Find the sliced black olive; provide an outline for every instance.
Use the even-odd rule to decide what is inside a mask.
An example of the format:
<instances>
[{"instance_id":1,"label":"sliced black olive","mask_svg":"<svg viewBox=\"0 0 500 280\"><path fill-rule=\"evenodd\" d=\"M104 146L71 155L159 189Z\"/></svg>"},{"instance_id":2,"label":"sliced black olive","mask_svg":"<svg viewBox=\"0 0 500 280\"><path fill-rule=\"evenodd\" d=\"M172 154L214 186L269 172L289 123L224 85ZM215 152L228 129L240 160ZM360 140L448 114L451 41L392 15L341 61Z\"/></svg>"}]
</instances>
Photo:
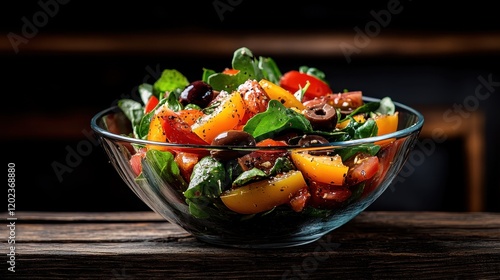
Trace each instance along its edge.
<instances>
[{"instance_id":1,"label":"sliced black olive","mask_svg":"<svg viewBox=\"0 0 500 280\"><path fill-rule=\"evenodd\" d=\"M187 86L184 89L181 93L179 97L179 102L184 105L191 104L195 104L201 107L201 108L205 108L215 96L212 86L200 80L191 83Z\"/></svg>"},{"instance_id":2,"label":"sliced black olive","mask_svg":"<svg viewBox=\"0 0 500 280\"><path fill-rule=\"evenodd\" d=\"M216 136L210 145L219 146L229 146L252 147L256 145L255 138L250 134L244 131L235 130L231 130L222 133ZM250 152L249 151L233 150L211 150L211 156L216 159L223 161L233 159L242 156Z\"/></svg>"},{"instance_id":3,"label":"sliced black olive","mask_svg":"<svg viewBox=\"0 0 500 280\"><path fill-rule=\"evenodd\" d=\"M303 147L320 146L323 144L329 143L329 141L325 138L321 136L317 135L303 135L298 142L299 145ZM316 155L333 155L333 150L328 148L324 148L318 147L319 148L309 151L309 154Z\"/></svg>"},{"instance_id":4,"label":"sliced black olive","mask_svg":"<svg viewBox=\"0 0 500 280\"><path fill-rule=\"evenodd\" d=\"M337 114L336 109L332 106L326 103L315 105L311 107L304 110L304 115L310 122L312 126L315 130L322 130L327 131L332 130L335 128L337 121Z\"/></svg>"},{"instance_id":5,"label":"sliced black olive","mask_svg":"<svg viewBox=\"0 0 500 280\"><path fill-rule=\"evenodd\" d=\"M317 135L305 135L301 137L298 143L300 146L307 147L316 145L321 144L325 144L330 142L325 138L321 136Z\"/></svg>"}]
</instances>

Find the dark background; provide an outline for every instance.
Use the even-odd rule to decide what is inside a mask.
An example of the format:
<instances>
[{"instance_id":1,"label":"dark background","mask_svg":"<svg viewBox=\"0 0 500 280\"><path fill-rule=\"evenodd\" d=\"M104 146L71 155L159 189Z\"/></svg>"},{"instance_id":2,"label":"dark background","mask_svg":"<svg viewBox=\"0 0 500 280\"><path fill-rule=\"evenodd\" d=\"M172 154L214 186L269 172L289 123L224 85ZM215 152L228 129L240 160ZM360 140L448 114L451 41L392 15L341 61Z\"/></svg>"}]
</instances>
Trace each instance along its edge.
<instances>
[{"instance_id":1,"label":"dark background","mask_svg":"<svg viewBox=\"0 0 500 280\"><path fill-rule=\"evenodd\" d=\"M500 81L500 50L479 45L485 41L474 41L476 35L487 38L486 42L496 42L500 29L497 11L486 1L446 4L418 1L400 1L401 13L391 15L390 23L372 39L403 38L394 42L395 47L409 39L473 38L462 42L463 46L451 45L449 51L433 52L432 46L410 53L376 52L376 43L370 44L358 54L353 54L350 63L342 53L320 54L296 49L288 45L268 45L265 40L257 44L250 39L259 34L270 36L294 36L306 47L311 34L353 39L356 35L355 27L364 28L366 24L374 21L373 12L384 10L395 1L348 2L306 1L296 4L286 1L185 1L174 4L170 1L103 2L95 1L69 1L61 3L54 1L20 1L0 5L0 58L2 69L1 80L3 101L1 142L5 160L16 164L16 210L37 211L123 211L148 209L119 178L99 146L94 145L89 126L91 117L99 111L112 105L119 97L134 96L138 85L145 80L152 83L159 71L165 68L178 69L190 79L200 79L203 67L219 70L230 65L233 50L247 43L256 47L255 55L272 57L283 71L297 68L302 65L314 66L324 71L334 90L351 89L362 90L365 95L377 97L391 96L394 100L420 108L440 106L445 110L462 103L474 93L479 83L478 78L491 76L493 81ZM466 211L467 162L463 149L463 139L451 138L443 143L436 143L436 148L405 180L390 187L370 209L377 210L425 210ZM496 91L476 109L485 114L485 211L500 211L500 181L498 177L499 139L496 135L500 126L496 110L500 102ZM22 35L25 20L31 21L43 9L40 3L57 5L57 10L26 44L20 43L16 52L7 34ZM93 37L130 36L130 42L123 40L120 48L92 47ZM61 45L50 38L80 37L82 48ZM54 164L71 165L70 170L58 177L53 168ZM76 156L72 153L80 149L84 155ZM162 51L163 44L174 51ZM209 40L212 36L229 40ZM190 38L177 41L180 35Z\"/></svg>"}]
</instances>

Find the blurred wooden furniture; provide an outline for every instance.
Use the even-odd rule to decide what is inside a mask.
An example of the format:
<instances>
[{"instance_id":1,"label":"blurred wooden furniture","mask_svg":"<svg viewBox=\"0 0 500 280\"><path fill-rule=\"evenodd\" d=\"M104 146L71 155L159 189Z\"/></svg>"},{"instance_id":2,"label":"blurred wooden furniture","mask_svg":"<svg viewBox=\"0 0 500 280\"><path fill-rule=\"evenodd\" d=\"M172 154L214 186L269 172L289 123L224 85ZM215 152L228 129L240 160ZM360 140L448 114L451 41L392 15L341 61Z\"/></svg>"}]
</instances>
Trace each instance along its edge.
<instances>
[{"instance_id":1,"label":"blurred wooden furniture","mask_svg":"<svg viewBox=\"0 0 500 280\"><path fill-rule=\"evenodd\" d=\"M422 139L427 139L427 141L439 142L439 138L462 138L464 141L463 151L465 156L466 176L467 180L466 199L466 204L467 210L473 212L484 211L486 194L484 185L485 155L485 146L486 142L485 135L485 120L484 113L480 111L473 111L467 112L459 118L455 115L452 123L451 117L446 118L445 114L451 108L441 107L428 107L418 108L424 116L425 122L420 135Z\"/></svg>"},{"instance_id":2,"label":"blurred wooden furniture","mask_svg":"<svg viewBox=\"0 0 500 280\"><path fill-rule=\"evenodd\" d=\"M351 279L495 279L500 275L500 213L397 212L379 212L365 211L350 222L313 243L297 247L267 250L226 248L216 247L196 241L191 235L152 212L73 213L37 212L17 212L14 233L16 238L15 249L15 273L8 270L9 264L4 261L0 279L221 279ZM6 236L2 241L3 254L9 248ZM8 215L4 213L4 224L8 224Z\"/></svg>"}]
</instances>

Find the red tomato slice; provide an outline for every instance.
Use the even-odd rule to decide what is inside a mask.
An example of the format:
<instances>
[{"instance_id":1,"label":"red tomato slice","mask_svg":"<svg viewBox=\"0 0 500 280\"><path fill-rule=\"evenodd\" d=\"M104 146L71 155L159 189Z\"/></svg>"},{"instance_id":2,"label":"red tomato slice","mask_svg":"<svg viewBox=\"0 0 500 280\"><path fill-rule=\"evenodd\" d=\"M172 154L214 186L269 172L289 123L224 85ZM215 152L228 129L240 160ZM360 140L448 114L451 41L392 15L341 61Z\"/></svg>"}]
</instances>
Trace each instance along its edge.
<instances>
[{"instance_id":1,"label":"red tomato slice","mask_svg":"<svg viewBox=\"0 0 500 280\"><path fill-rule=\"evenodd\" d=\"M133 171L136 176L139 176L142 171L142 165L141 161L146 155L146 149L144 148L139 149L134 155L132 155L129 161L130 164Z\"/></svg>"},{"instance_id":2,"label":"red tomato slice","mask_svg":"<svg viewBox=\"0 0 500 280\"><path fill-rule=\"evenodd\" d=\"M256 146L260 147L271 146L287 146L286 142L285 141L270 139L272 138L269 138L262 140L257 143L256 142Z\"/></svg>"},{"instance_id":3,"label":"red tomato slice","mask_svg":"<svg viewBox=\"0 0 500 280\"><path fill-rule=\"evenodd\" d=\"M332 91L328 84L317 78L308 74L304 73L294 70L293 70L286 73L281 77L279 85L293 94L298 90L305 87L308 80L310 84L305 94L304 93L303 101L309 100L332 93Z\"/></svg>"},{"instance_id":4,"label":"red tomato slice","mask_svg":"<svg viewBox=\"0 0 500 280\"><path fill-rule=\"evenodd\" d=\"M363 197L369 194L379 187L380 184L385 178L389 169L390 169L393 164L394 158L400 147L405 141L408 138L403 138L395 141L381 148L381 149L378 153L380 167L376 174L372 178L367 181L363 193Z\"/></svg>"},{"instance_id":5,"label":"red tomato slice","mask_svg":"<svg viewBox=\"0 0 500 280\"><path fill-rule=\"evenodd\" d=\"M181 144L186 144L209 145L191 130L191 126L186 122L183 119L178 113L170 109L166 106L163 106L156 111L151 123L158 123L158 129L149 128L148 140L159 141L162 139L167 142Z\"/></svg>"},{"instance_id":6,"label":"red tomato slice","mask_svg":"<svg viewBox=\"0 0 500 280\"><path fill-rule=\"evenodd\" d=\"M342 203L351 197L352 193L347 187L343 186L334 185L326 184L314 181L311 181L309 184L311 197L310 198L310 205L315 208L331 209L342 205Z\"/></svg>"},{"instance_id":7,"label":"red tomato slice","mask_svg":"<svg viewBox=\"0 0 500 280\"><path fill-rule=\"evenodd\" d=\"M191 126L185 122L173 111L165 107L162 111L157 117L161 118L162 127L168 142L173 143L183 144L187 144L208 145L207 143L191 130Z\"/></svg>"},{"instance_id":8,"label":"red tomato slice","mask_svg":"<svg viewBox=\"0 0 500 280\"><path fill-rule=\"evenodd\" d=\"M156 107L159 102L158 98L156 96L152 95L148 100L147 104L146 104L144 109L145 111L144 113L146 114L153 110Z\"/></svg>"},{"instance_id":9,"label":"red tomato slice","mask_svg":"<svg viewBox=\"0 0 500 280\"><path fill-rule=\"evenodd\" d=\"M308 187L303 187L294 195L292 197L289 202L290 207L296 212L301 212L306 206L311 196L310 192Z\"/></svg>"},{"instance_id":10,"label":"red tomato slice","mask_svg":"<svg viewBox=\"0 0 500 280\"><path fill-rule=\"evenodd\" d=\"M175 156L174 160L177 164L179 167L181 174L186 181L187 182L189 182L194 166L198 162L200 158L199 154L183 152L178 152Z\"/></svg>"},{"instance_id":11,"label":"red tomato slice","mask_svg":"<svg viewBox=\"0 0 500 280\"><path fill-rule=\"evenodd\" d=\"M181 119L183 121L189 125L193 125L196 121L199 118L205 115L201 110L193 109L184 109L176 112L176 113Z\"/></svg>"},{"instance_id":12,"label":"red tomato slice","mask_svg":"<svg viewBox=\"0 0 500 280\"><path fill-rule=\"evenodd\" d=\"M348 171L344 182L344 186L351 186L361 182L372 178L378 171L380 167L379 160L377 156L371 156L367 155L359 154L346 161L344 164L350 167Z\"/></svg>"}]
</instances>

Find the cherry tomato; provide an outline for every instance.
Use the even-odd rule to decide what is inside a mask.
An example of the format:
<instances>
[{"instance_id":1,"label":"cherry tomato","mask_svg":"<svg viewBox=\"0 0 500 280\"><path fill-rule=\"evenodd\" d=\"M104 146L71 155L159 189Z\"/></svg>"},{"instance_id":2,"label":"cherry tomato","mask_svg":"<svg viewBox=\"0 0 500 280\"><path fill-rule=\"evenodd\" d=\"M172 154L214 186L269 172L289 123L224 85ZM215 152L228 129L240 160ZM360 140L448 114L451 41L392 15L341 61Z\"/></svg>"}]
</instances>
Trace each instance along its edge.
<instances>
[{"instance_id":1,"label":"cherry tomato","mask_svg":"<svg viewBox=\"0 0 500 280\"><path fill-rule=\"evenodd\" d=\"M293 70L286 73L281 77L279 85L293 94L298 90L305 87L308 80L310 84L305 94L304 93L303 101L309 100L318 97L328 94L332 93L332 91L328 84L314 76L294 70Z\"/></svg>"},{"instance_id":2,"label":"cherry tomato","mask_svg":"<svg viewBox=\"0 0 500 280\"><path fill-rule=\"evenodd\" d=\"M151 111L156 107L159 102L158 98L156 96L152 95L148 100L148 101L145 106L144 111L145 114L149 113Z\"/></svg>"}]
</instances>

